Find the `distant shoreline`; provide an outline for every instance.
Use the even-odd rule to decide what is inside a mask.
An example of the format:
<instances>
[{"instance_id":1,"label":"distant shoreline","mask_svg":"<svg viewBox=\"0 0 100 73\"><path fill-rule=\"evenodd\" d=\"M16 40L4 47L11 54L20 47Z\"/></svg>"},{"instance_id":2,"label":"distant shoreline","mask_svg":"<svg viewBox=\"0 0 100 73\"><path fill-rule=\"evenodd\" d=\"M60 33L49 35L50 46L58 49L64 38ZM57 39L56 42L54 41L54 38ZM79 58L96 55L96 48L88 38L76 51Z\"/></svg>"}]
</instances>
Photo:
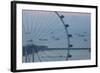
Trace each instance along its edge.
<instances>
[{"instance_id":1,"label":"distant shoreline","mask_svg":"<svg viewBox=\"0 0 100 73\"><path fill-rule=\"evenodd\" d=\"M38 50L88 50L92 48L90 48L35 48ZM34 49L34 48L33 47L33 49Z\"/></svg>"}]
</instances>

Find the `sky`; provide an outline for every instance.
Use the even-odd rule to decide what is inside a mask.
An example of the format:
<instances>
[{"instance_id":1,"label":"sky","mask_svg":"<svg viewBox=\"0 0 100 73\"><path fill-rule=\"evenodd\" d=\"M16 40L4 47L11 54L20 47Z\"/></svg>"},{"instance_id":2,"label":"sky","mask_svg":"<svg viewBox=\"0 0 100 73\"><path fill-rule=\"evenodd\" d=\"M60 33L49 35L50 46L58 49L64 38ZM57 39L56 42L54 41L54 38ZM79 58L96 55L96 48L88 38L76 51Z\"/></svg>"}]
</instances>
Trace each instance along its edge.
<instances>
[{"instance_id":1,"label":"sky","mask_svg":"<svg viewBox=\"0 0 100 73\"><path fill-rule=\"evenodd\" d=\"M65 28L61 21L55 12L51 11L41 11L27 10L23 10L22 17L23 17L22 20L22 41L23 45L31 44L32 43L38 45L44 46L48 46L48 48L66 48L68 47L67 43L68 45L68 38L66 34L66 30L63 28ZM71 48L90 48L91 45L90 44L91 40L90 42L91 36L90 37L91 33L90 35L91 30L90 32L91 22L90 24L91 20L91 14L87 13L67 12L62 12L58 11L59 16L60 15L63 15L64 16L63 21L64 21L66 25L67 24L70 26L66 29L68 29L69 34L72 34L72 37L70 37L70 43L74 46Z\"/></svg>"}]
</instances>

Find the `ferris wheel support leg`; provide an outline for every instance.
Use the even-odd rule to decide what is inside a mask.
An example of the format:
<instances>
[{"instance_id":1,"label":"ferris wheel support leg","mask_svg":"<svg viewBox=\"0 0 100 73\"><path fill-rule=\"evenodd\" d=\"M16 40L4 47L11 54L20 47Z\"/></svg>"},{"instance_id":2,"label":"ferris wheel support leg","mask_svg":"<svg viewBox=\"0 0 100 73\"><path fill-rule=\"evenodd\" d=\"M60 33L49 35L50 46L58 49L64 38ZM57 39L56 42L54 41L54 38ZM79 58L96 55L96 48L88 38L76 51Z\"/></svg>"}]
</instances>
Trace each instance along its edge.
<instances>
[{"instance_id":1,"label":"ferris wheel support leg","mask_svg":"<svg viewBox=\"0 0 100 73\"><path fill-rule=\"evenodd\" d=\"M35 53L33 48L32 53L32 62L34 62L34 53Z\"/></svg>"}]
</instances>

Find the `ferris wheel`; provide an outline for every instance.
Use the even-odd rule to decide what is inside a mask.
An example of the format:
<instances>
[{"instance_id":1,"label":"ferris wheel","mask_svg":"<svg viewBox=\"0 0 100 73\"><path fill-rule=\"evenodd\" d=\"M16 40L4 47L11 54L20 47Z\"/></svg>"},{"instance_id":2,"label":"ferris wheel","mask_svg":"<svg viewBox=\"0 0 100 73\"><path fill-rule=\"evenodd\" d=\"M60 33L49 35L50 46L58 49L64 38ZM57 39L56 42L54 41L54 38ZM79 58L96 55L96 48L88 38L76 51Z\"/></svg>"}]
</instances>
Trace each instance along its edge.
<instances>
[{"instance_id":1,"label":"ferris wheel","mask_svg":"<svg viewBox=\"0 0 100 73\"><path fill-rule=\"evenodd\" d=\"M22 20L26 20L28 25L24 24L26 25L23 25L23 37L24 43L29 45L32 44L34 44L30 46L31 50L29 53L32 53L32 60L34 63L34 53L36 53L38 60L38 61L42 62L43 60L40 56L38 52L39 52L39 49L37 49L42 47L45 48L47 45L47 49L50 48L58 48L58 49L64 46L65 46L66 49L67 47L66 52L66 57L63 59L68 60L70 60L68 59L72 57L72 56L70 52L70 49L74 46L71 43L72 34L69 33L69 29L67 28L71 27L70 24L68 24L64 21L65 17L61 12L57 11L50 11L52 12L44 11L31 11L31 13L30 11L26 17L28 18L28 20L24 19ZM27 50L29 50L29 48L27 49L25 50L25 54L28 55L28 54ZM34 46L37 47L33 49ZM43 51L44 55L46 55L45 52L44 53ZM28 57L27 55L26 59ZM28 12L27 10L26 12ZM24 37L25 36L27 37Z\"/></svg>"}]
</instances>

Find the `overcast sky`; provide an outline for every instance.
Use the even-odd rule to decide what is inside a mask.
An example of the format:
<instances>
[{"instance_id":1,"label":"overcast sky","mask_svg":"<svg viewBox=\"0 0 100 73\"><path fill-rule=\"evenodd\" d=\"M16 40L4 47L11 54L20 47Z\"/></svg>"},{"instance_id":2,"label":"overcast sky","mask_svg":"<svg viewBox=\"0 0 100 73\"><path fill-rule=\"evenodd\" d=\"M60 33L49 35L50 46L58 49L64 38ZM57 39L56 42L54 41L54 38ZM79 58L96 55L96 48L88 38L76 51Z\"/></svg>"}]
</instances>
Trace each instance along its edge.
<instances>
[{"instance_id":1,"label":"overcast sky","mask_svg":"<svg viewBox=\"0 0 100 73\"><path fill-rule=\"evenodd\" d=\"M68 47L67 43L68 45L67 39L66 32L62 23L59 18L55 12L43 11L35 11L23 10L23 22L22 26L23 26L22 28L23 32L22 30L23 34L22 37L23 41L23 45L25 45L31 43L30 39L32 39L34 44L38 45L42 45L47 46L50 48L66 48ZM72 37L70 39L70 43L74 45L73 46L72 48L90 48L90 34L91 36L90 31L91 23L90 18L91 20L91 14L87 13L82 13L66 12L59 12L58 11L59 15L64 15L64 18L63 19L66 24L69 24L68 30L71 35L72 33Z\"/></svg>"}]
</instances>

